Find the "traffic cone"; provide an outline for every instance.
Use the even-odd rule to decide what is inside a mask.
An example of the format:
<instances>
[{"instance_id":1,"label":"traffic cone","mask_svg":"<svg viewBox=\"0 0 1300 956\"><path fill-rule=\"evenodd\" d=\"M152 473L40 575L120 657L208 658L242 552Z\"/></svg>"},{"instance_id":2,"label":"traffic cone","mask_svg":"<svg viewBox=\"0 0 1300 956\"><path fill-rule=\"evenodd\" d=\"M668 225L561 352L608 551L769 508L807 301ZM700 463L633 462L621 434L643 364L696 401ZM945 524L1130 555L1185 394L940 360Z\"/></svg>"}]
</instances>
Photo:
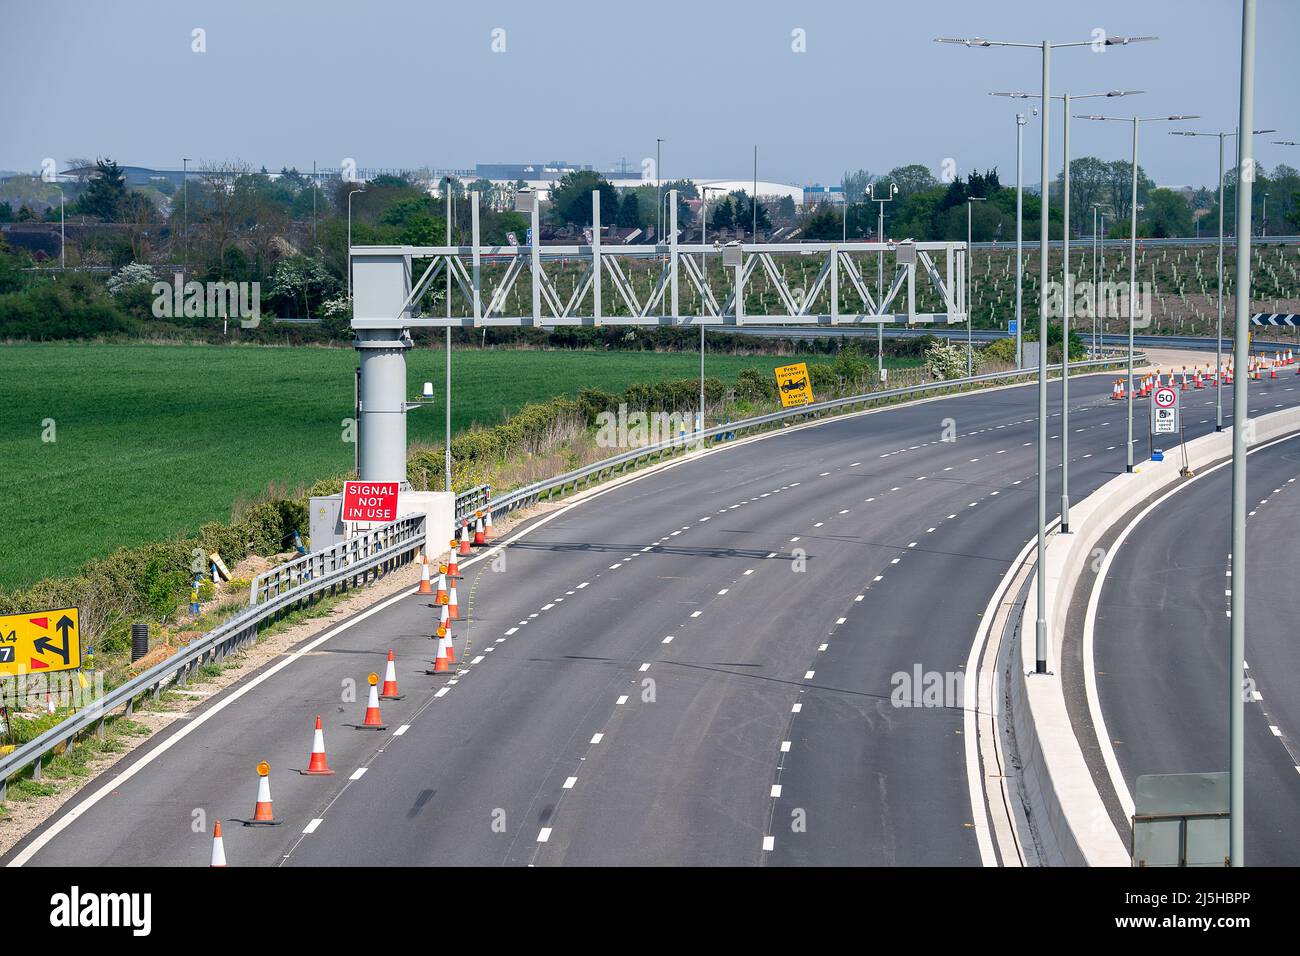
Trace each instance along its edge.
<instances>
[{"instance_id":1,"label":"traffic cone","mask_svg":"<svg viewBox=\"0 0 1300 956\"><path fill-rule=\"evenodd\" d=\"M494 536L492 521L492 509L491 511L490 501L485 512L485 539L490 542Z\"/></svg>"},{"instance_id":2,"label":"traffic cone","mask_svg":"<svg viewBox=\"0 0 1300 956\"><path fill-rule=\"evenodd\" d=\"M459 554L466 555L471 553L470 539L468 525L468 518L462 520L462 523L459 542Z\"/></svg>"},{"instance_id":3,"label":"traffic cone","mask_svg":"<svg viewBox=\"0 0 1300 956\"><path fill-rule=\"evenodd\" d=\"M449 585L447 600L446 605L449 611L449 615L452 620L459 619L459 614L456 585L453 579Z\"/></svg>"},{"instance_id":4,"label":"traffic cone","mask_svg":"<svg viewBox=\"0 0 1300 956\"><path fill-rule=\"evenodd\" d=\"M456 664L456 657L449 615L449 608L443 607L444 616L439 623L439 628L446 632L442 640L445 650L445 655L449 664Z\"/></svg>"},{"instance_id":5,"label":"traffic cone","mask_svg":"<svg viewBox=\"0 0 1300 956\"><path fill-rule=\"evenodd\" d=\"M1120 389L1120 380L1116 379L1114 382L1112 388L1112 400L1118 400L1121 398Z\"/></svg>"},{"instance_id":6,"label":"traffic cone","mask_svg":"<svg viewBox=\"0 0 1300 956\"><path fill-rule=\"evenodd\" d=\"M435 600L435 603L440 605L448 603L447 565L440 565L438 581Z\"/></svg>"},{"instance_id":7,"label":"traffic cone","mask_svg":"<svg viewBox=\"0 0 1300 956\"><path fill-rule=\"evenodd\" d=\"M1277 363L1278 362L1274 361L1271 366L1270 373L1270 379L1277 379Z\"/></svg>"},{"instance_id":8,"label":"traffic cone","mask_svg":"<svg viewBox=\"0 0 1300 956\"><path fill-rule=\"evenodd\" d=\"M446 639L449 632L445 627L440 626L434 635L435 647L435 654L434 665L432 669L426 670L426 674L444 674L450 672L450 662L447 657L446 650Z\"/></svg>"},{"instance_id":9,"label":"traffic cone","mask_svg":"<svg viewBox=\"0 0 1300 956\"><path fill-rule=\"evenodd\" d=\"M453 540L446 565L447 564L447 571L449 578L459 578L459 568L455 545Z\"/></svg>"},{"instance_id":10,"label":"traffic cone","mask_svg":"<svg viewBox=\"0 0 1300 956\"><path fill-rule=\"evenodd\" d=\"M305 775L333 775L334 771L328 767L324 745L322 722L321 717L317 714L314 731L312 749L309 760L309 767L301 773Z\"/></svg>"},{"instance_id":11,"label":"traffic cone","mask_svg":"<svg viewBox=\"0 0 1300 956\"><path fill-rule=\"evenodd\" d=\"M399 694L395 670L394 654L391 648L388 652L384 682L379 695L382 700L401 700L404 695Z\"/></svg>"},{"instance_id":12,"label":"traffic cone","mask_svg":"<svg viewBox=\"0 0 1300 956\"><path fill-rule=\"evenodd\" d=\"M224 847L221 824L220 820L216 820L214 828L210 867L216 867L223 868L227 866Z\"/></svg>"},{"instance_id":13,"label":"traffic cone","mask_svg":"<svg viewBox=\"0 0 1300 956\"><path fill-rule=\"evenodd\" d=\"M268 826L279 825L281 821L274 820L272 800L270 791L269 778L270 768L268 763L264 760L258 764L256 769L259 777L258 790L254 813L252 820L243 821L246 826Z\"/></svg>"},{"instance_id":14,"label":"traffic cone","mask_svg":"<svg viewBox=\"0 0 1300 956\"><path fill-rule=\"evenodd\" d=\"M473 541L474 546L480 546L486 543L485 529L483 518L483 513L480 511L476 513L476 522Z\"/></svg>"},{"instance_id":15,"label":"traffic cone","mask_svg":"<svg viewBox=\"0 0 1300 956\"><path fill-rule=\"evenodd\" d=\"M425 555L421 561L421 568L419 590L419 594L428 594L433 593L431 585L428 559Z\"/></svg>"},{"instance_id":16,"label":"traffic cone","mask_svg":"<svg viewBox=\"0 0 1300 956\"><path fill-rule=\"evenodd\" d=\"M358 729L379 731L387 728L381 718L378 697L378 675L372 672L368 675L369 691L368 701L362 725L357 725Z\"/></svg>"}]
</instances>

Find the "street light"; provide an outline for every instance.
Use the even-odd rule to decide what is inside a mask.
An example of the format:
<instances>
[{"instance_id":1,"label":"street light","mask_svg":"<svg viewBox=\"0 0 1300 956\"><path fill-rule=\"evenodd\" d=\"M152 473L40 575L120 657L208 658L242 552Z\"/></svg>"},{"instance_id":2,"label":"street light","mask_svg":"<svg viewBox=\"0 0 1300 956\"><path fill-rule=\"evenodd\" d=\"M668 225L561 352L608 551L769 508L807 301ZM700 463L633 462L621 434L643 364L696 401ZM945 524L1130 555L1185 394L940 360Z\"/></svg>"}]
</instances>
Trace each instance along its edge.
<instances>
[{"instance_id":1,"label":"street light","mask_svg":"<svg viewBox=\"0 0 1300 956\"><path fill-rule=\"evenodd\" d=\"M662 138L656 138L656 153L655 170L656 182L657 210L655 242L658 243L662 242L662 207L660 162Z\"/></svg>"},{"instance_id":2,"label":"street light","mask_svg":"<svg viewBox=\"0 0 1300 956\"><path fill-rule=\"evenodd\" d=\"M1170 132L1170 135L1193 137L1217 137L1219 144L1218 252L1216 269L1217 279L1216 371L1216 432L1223 431L1223 414L1222 391L1223 384L1222 357L1222 344L1224 309L1223 293L1224 283L1223 269L1224 255L1224 142L1226 138L1236 136L1236 130L1211 133L1178 130ZM1255 134L1277 132L1271 129L1253 130Z\"/></svg>"},{"instance_id":3,"label":"street light","mask_svg":"<svg viewBox=\"0 0 1300 956\"><path fill-rule=\"evenodd\" d=\"M1069 533L1068 454L1069 420L1069 336L1073 294L1070 267L1070 104L1073 99L1116 98L1139 94L1144 91L1130 90L1112 90L1107 92L1075 95L1067 93L1052 97L1063 101L1063 244L1062 367L1061 496L1061 534ZM1037 94L1019 93L993 93L997 95L1019 98L1037 98Z\"/></svg>"},{"instance_id":4,"label":"street light","mask_svg":"<svg viewBox=\"0 0 1300 956\"><path fill-rule=\"evenodd\" d=\"M1109 208L1108 204L1093 202L1092 206L1093 212L1093 263L1092 278L1093 294L1092 299L1093 327L1093 353L1095 358L1099 352L1099 329L1098 286L1099 276L1098 259L1099 247L1101 254L1102 272L1104 276L1104 209ZM1100 213L1102 241L1098 241L1098 217Z\"/></svg>"},{"instance_id":5,"label":"street light","mask_svg":"<svg viewBox=\"0 0 1300 956\"><path fill-rule=\"evenodd\" d=\"M973 270L973 257L971 252L972 230L972 211L974 202L985 201L987 197L967 197L968 221L966 257L966 298L968 337L967 362L968 368L968 377L973 376L973 322L972 285L971 274Z\"/></svg>"},{"instance_id":6,"label":"street light","mask_svg":"<svg viewBox=\"0 0 1300 956\"><path fill-rule=\"evenodd\" d=\"M1041 84L1040 97L1043 115L1043 134L1041 138L1040 173L1042 200L1040 204L1039 359L1039 389L1038 486L1036 660L1035 673L1047 674L1046 575L1046 502L1047 390L1046 331L1048 307L1048 260L1049 242L1048 225L1049 199L1047 185L1049 174L1050 90L1050 64L1052 48L1087 47L1100 51L1108 47L1155 39L1151 37L1114 37L1103 34L1101 38L1060 44L1044 41L1037 43L1021 43L989 40L984 38L937 38L936 42L959 44L969 47L1009 47L1040 50L1041 54Z\"/></svg>"},{"instance_id":7,"label":"street light","mask_svg":"<svg viewBox=\"0 0 1300 956\"><path fill-rule=\"evenodd\" d=\"M349 191L347 199L347 211L348 215L347 234L348 255L347 268L347 285L349 306L351 306L352 300L352 263L351 259L352 235L352 196L358 193L364 192L364 188L360 188Z\"/></svg>"},{"instance_id":8,"label":"street light","mask_svg":"<svg viewBox=\"0 0 1300 956\"><path fill-rule=\"evenodd\" d=\"M1078 117L1096 121L1112 121L1132 123L1130 239L1130 273L1128 333L1127 430L1126 461L1126 473L1134 473L1133 435L1134 385L1133 373L1134 365L1134 315L1136 307L1136 249L1139 127L1142 122L1167 121L1181 121L1200 118L1196 115L1184 114L1148 117L1113 117L1092 114Z\"/></svg>"},{"instance_id":9,"label":"street light","mask_svg":"<svg viewBox=\"0 0 1300 956\"><path fill-rule=\"evenodd\" d=\"M189 158L183 158L183 221L184 241L185 265L187 268L189 255L188 248L188 174L187 165L190 160Z\"/></svg>"},{"instance_id":10,"label":"street light","mask_svg":"<svg viewBox=\"0 0 1300 956\"><path fill-rule=\"evenodd\" d=\"M1244 646L1246 563L1247 394L1248 376L1239 373L1234 379L1232 498L1229 694L1230 833L1228 862L1235 867L1244 865ZM1237 371L1245 371L1248 361L1251 267L1251 195L1253 183L1253 139L1253 116L1256 0L1243 0L1238 151L1237 243L1234 354Z\"/></svg>"},{"instance_id":11,"label":"street light","mask_svg":"<svg viewBox=\"0 0 1300 956\"><path fill-rule=\"evenodd\" d=\"M60 256L61 270L66 271L66 249L65 226L65 197L64 192L58 184L54 183L56 189L59 191L61 199L60 206Z\"/></svg>"},{"instance_id":12,"label":"street light","mask_svg":"<svg viewBox=\"0 0 1300 956\"><path fill-rule=\"evenodd\" d=\"M899 190L898 184L890 181L888 191L888 195L883 198L877 198L874 192L876 183L868 183L867 188L867 194L870 200L878 203L878 228L877 241L882 244L882 248L878 253L878 309L883 303L883 259L884 251L883 216L884 204L893 200ZM883 320L877 322L878 336L878 376L883 379Z\"/></svg>"}]
</instances>

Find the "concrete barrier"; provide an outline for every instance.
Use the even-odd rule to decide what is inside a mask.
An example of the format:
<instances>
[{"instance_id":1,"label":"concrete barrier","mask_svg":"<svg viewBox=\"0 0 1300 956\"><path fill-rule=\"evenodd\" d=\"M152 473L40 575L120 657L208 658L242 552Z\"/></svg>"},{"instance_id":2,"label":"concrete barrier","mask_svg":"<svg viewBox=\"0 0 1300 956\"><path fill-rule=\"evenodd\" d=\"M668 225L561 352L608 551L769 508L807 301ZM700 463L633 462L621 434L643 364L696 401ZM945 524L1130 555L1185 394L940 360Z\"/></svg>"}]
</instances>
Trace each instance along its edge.
<instances>
[{"instance_id":1,"label":"concrete barrier","mask_svg":"<svg viewBox=\"0 0 1300 956\"><path fill-rule=\"evenodd\" d=\"M1049 675L1033 674L1036 663L1037 577L1032 578L1017 634L1020 667L1011 667L1009 690L1024 792L1048 865L1130 866L1129 850L1117 832L1097 790L1070 721L1061 682L1060 663L1069 605L1089 556L1099 540L1138 503L1180 480L1182 456L1174 451L1161 462L1142 462L1135 473L1119 475L1071 508L1072 534L1051 536L1047 545L1045 567L1034 572L1046 574ZM1232 428L1187 442L1188 465L1195 471L1232 455ZM1292 408L1253 418L1252 447L1300 430L1300 408Z\"/></svg>"}]
</instances>

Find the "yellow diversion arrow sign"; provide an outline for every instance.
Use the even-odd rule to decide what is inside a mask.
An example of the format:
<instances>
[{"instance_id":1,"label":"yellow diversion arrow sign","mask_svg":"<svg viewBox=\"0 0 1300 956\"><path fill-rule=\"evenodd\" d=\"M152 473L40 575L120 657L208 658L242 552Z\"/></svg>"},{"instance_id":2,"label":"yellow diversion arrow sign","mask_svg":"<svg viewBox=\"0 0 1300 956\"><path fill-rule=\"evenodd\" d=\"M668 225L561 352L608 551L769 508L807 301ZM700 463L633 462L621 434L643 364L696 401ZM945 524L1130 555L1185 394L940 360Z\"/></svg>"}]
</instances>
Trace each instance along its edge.
<instances>
[{"instance_id":1,"label":"yellow diversion arrow sign","mask_svg":"<svg viewBox=\"0 0 1300 956\"><path fill-rule=\"evenodd\" d=\"M79 611L76 607L0 616L0 674L8 675L73 670L81 667L81 650L79 620Z\"/></svg>"}]
</instances>

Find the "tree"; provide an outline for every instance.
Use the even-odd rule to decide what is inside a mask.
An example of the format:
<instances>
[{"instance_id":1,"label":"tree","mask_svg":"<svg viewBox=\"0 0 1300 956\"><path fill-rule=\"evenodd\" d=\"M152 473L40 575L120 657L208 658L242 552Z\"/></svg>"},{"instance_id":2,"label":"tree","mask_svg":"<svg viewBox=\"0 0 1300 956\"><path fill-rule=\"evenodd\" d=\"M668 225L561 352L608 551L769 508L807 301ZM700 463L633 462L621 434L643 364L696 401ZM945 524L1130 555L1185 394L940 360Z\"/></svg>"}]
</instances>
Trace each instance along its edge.
<instances>
[{"instance_id":1,"label":"tree","mask_svg":"<svg viewBox=\"0 0 1300 956\"><path fill-rule=\"evenodd\" d=\"M804 221L801 227L799 239L815 241L833 241L841 239L842 229L842 222L839 210L830 204L824 203L815 206L813 210Z\"/></svg>"},{"instance_id":2,"label":"tree","mask_svg":"<svg viewBox=\"0 0 1300 956\"><path fill-rule=\"evenodd\" d=\"M1142 218L1149 229L1149 235L1156 238L1180 237L1189 235L1194 229L1191 208L1183 195L1168 189L1155 188L1148 193L1146 203L1142 213Z\"/></svg>"},{"instance_id":3,"label":"tree","mask_svg":"<svg viewBox=\"0 0 1300 956\"><path fill-rule=\"evenodd\" d=\"M600 191L602 210L618 209L618 194L616 188L597 172L588 169L565 174L558 184L551 183L551 215L556 223L587 227L593 223L593 209L591 195L593 191Z\"/></svg>"},{"instance_id":4,"label":"tree","mask_svg":"<svg viewBox=\"0 0 1300 956\"><path fill-rule=\"evenodd\" d=\"M114 160L96 160L97 173L91 180L86 190L76 202L76 212L96 216L107 222L116 221L120 213L127 194L125 174Z\"/></svg>"},{"instance_id":5,"label":"tree","mask_svg":"<svg viewBox=\"0 0 1300 956\"><path fill-rule=\"evenodd\" d=\"M842 178L842 186L846 202L850 204L862 202L866 192L867 186L875 180L874 175L865 169L859 169L855 172L845 172Z\"/></svg>"},{"instance_id":6,"label":"tree","mask_svg":"<svg viewBox=\"0 0 1300 956\"><path fill-rule=\"evenodd\" d=\"M732 229L735 225L734 207L730 198L724 198L713 203L710 209L709 218L709 224L711 229L718 233L723 230Z\"/></svg>"},{"instance_id":7,"label":"tree","mask_svg":"<svg viewBox=\"0 0 1300 956\"><path fill-rule=\"evenodd\" d=\"M771 229L771 221L766 208L761 202L756 204L745 190L736 190L729 195L733 205L733 225L742 235L748 230L752 231L755 225L760 232Z\"/></svg>"},{"instance_id":8,"label":"tree","mask_svg":"<svg viewBox=\"0 0 1300 956\"><path fill-rule=\"evenodd\" d=\"M938 181L926 166L918 164L895 167L888 175L879 180L885 183L892 182L898 185L899 189L897 199L904 200L916 193L933 188L938 185Z\"/></svg>"},{"instance_id":9,"label":"tree","mask_svg":"<svg viewBox=\"0 0 1300 956\"><path fill-rule=\"evenodd\" d=\"M618 207L616 223L619 228L639 228L642 222L639 199L635 190L626 190Z\"/></svg>"}]
</instances>

